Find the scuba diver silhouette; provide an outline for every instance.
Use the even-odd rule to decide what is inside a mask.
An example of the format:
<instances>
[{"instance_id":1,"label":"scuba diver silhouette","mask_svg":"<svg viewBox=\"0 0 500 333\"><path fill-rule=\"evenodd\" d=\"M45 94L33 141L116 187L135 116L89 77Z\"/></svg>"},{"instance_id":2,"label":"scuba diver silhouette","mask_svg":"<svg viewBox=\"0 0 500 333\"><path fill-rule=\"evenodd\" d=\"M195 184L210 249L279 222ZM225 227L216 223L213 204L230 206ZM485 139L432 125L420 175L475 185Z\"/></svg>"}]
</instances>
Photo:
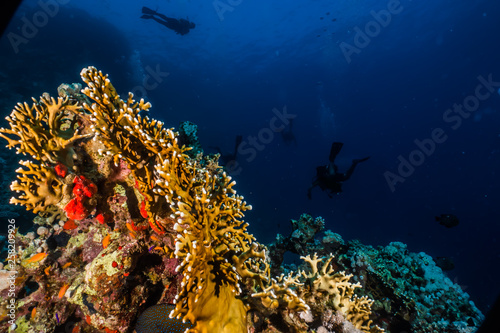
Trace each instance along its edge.
<instances>
[{"instance_id":1,"label":"scuba diver silhouette","mask_svg":"<svg viewBox=\"0 0 500 333\"><path fill-rule=\"evenodd\" d=\"M220 154L219 161L221 161L222 165L226 166L227 165L235 162L237 158L238 148L242 141L242 135L238 135L236 136L234 152L232 153L223 153L219 147L217 146L213 147L210 147L214 149Z\"/></svg>"},{"instance_id":2,"label":"scuba diver silhouette","mask_svg":"<svg viewBox=\"0 0 500 333\"><path fill-rule=\"evenodd\" d=\"M297 141L293 132L292 131L293 123L293 119L290 119L289 122L288 129L286 129L286 128L281 131L281 135L283 140L286 145L289 145L294 144L295 147L297 147Z\"/></svg>"},{"instance_id":3,"label":"scuba diver silhouette","mask_svg":"<svg viewBox=\"0 0 500 333\"><path fill-rule=\"evenodd\" d=\"M152 19L161 24L174 31L178 34L183 35L189 33L190 29L194 29L195 25L194 23L184 19L180 19L170 18L162 14L160 14L153 10L146 7L142 7L142 13L145 14L140 17L146 19Z\"/></svg>"},{"instance_id":4,"label":"scuba diver silhouette","mask_svg":"<svg viewBox=\"0 0 500 333\"><path fill-rule=\"evenodd\" d=\"M319 186L323 191L327 190L329 191L328 196L331 197L335 194L338 194L342 192L342 183L350 178L355 168L358 164L367 160L370 158L369 156L362 159L354 159L349 169L344 173L339 173L338 168L334 163L335 159L337 155L343 147L343 143L338 142L334 142L331 147L329 158L330 163L326 166L318 166L316 169L317 173L316 176L308 190L308 198L311 199L311 191L315 186Z\"/></svg>"}]
</instances>

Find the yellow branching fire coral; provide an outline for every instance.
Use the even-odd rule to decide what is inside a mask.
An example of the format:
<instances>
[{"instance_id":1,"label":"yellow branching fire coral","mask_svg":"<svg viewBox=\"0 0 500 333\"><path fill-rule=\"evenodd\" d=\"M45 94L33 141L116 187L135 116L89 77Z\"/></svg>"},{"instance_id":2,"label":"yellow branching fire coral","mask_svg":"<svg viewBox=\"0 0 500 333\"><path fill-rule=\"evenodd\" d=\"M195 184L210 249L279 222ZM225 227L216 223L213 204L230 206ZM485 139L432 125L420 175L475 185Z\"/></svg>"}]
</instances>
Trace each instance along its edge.
<instances>
[{"instance_id":1,"label":"yellow branching fire coral","mask_svg":"<svg viewBox=\"0 0 500 333\"><path fill-rule=\"evenodd\" d=\"M174 132L170 129L164 129L162 122L142 116L138 113L148 110L151 106L142 99L137 103L133 98L133 94L129 93L127 101L123 101L117 93L107 76L93 67L89 67L82 70L81 77L88 86L81 91L93 102L89 104L83 103L82 107L88 112L91 123L91 128L94 132L96 138L105 145L106 150L99 149L99 153L112 156L115 165L118 166L120 160L124 160L132 171L134 177L138 183L141 193L145 198L144 202L150 225L158 232L162 233L164 229L159 222L158 212L164 211L164 216L168 208L164 205L165 199L157 195L153 190L156 181L153 174L154 168L161 156L167 156L173 152L180 155L188 148L179 148Z\"/></svg>"},{"instance_id":2,"label":"yellow branching fire coral","mask_svg":"<svg viewBox=\"0 0 500 333\"><path fill-rule=\"evenodd\" d=\"M232 188L235 183L220 167L204 168L199 160L187 160L187 156L180 154L175 150L165 154L158 154L160 159L155 171L159 178L153 191L165 197L176 219L174 229L177 233L175 255L181 261L177 270L183 273L183 279L175 307L170 316L197 323L192 332L246 332L246 313L248 308L240 297L243 286L247 284L263 289L269 280L269 266L265 261L265 254L263 250L259 252L254 237L246 232L248 224L243 221L243 212L251 208ZM303 308L308 307L302 302Z\"/></svg>"},{"instance_id":3,"label":"yellow branching fire coral","mask_svg":"<svg viewBox=\"0 0 500 333\"><path fill-rule=\"evenodd\" d=\"M281 313L292 319L285 322L291 327L296 324L304 329L298 312L311 312L314 304L326 299L359 329L369 331L371 322L369 318L371 301L366 298L356 298L354 291L360 284L352 284L344 273L334 273L329 260L318 268L323 259L308 256L304 258L311 268L310 272L291 273L274 278L270 274L270 266L265 246L259 244L247 230L248 224L243 220L245 211L252 209L233 188L235 183L213 159L199 155L195 158L186 155L190 148L179 144L178 133L162 127L164 123L141 115L152 106L142 100L136 102L130 92L126 101L122 100L106 75L91 66L82 70L81 75L87 86L77 96L54 99L46 96L30 107L26 104L19 104L8 119L12 129L0 129L0 135L9 141L8 147L17 147L19 153L28 154L41 161L40 165L30 162L21 163L29 170L19 169L19 179L11 188L22 193L11 202L24 205L35 213L53 211L54 206L64 206L73 192L69 206L80 208L78 220L85 220L91 210L83 205L92 197L92 210L100 217L99 224L88 229L100 233L108 227L104 213L97 211L107 207L109 213L117 213L107 205L127 197L126 205L133 203L139 206L122 214L121 228L126 230L126 236L134 240L134 252L161 248L164 258L177 258L178 265L175 271L182 276L170 317L192 322L194 327L187 332L247 333L247 317L250 311L267 315ZM132 259L118 259L122 254L118 245L121 234L119 222L112 222L114 229L103 242L101 257L94 257L87 267L97 274L88 274L86 284L79 287L82 292L92 286L97 290L100 285L95 276L117 284L121 280L114 275L126 268L126 278L135 264ZM74 157L75 150L92 160L97 167L85 174L73 174L61 177L54 169L55 164L62 164L76 172ZM122 190L118 196L117 184L105 178L113 174L107 164L114 164L115 172L128 171L131 176L122 176L120 180L130 191ZM76 225L63 223L65 229L72 230ZM94 315L92 320L103 321L105 317ZM107 188L116 189L105 193L94 194ZM156 234L147 229L147 222Z\"/></svg>"},{"instance_id":4,"label":"yellow branching fire coral","mask_svg":"<svg viewBox=\"0 0 500 333\"><path fill-rule=\"evenodd\" d=\"M343 272L337 272L329 265L333 257L331 256L323 263L325 258L318 258L316 252L312 258L310 255L301 258L309 264L311 270L307 274L303 270L301 274L306 280L304 284L306 287L302 289L301 294L308 303L317 304L319 299L326 297L328 303L332 305L334 309L341 312L355 327L365 332L383 332L377 326L371 327L372 322L369 317L371 313L371 307L373 300L355 295L355 289L361 288L361 284L349 282L353 275L347 275ZM319 264L323 265L320 270Z\"/></svg>"},{"instance_id":5,"label":"yellow branching fire coral","mask_svg":"<svg viewBox=\"0 0 500 333\"><path fill-rule=\"evenodd\" d=\"M189 148L179 147L175 132L170 129L162 129L163 123L138 115L150 107L150 103L135 102L131 93L126 103L120 99L108 78L94 68L87 68L82 71L82 78L89 85L82 92L95 103L82 105L91 115L92 128L107 148L106 154L112 156L116 166L122 158L127 162L139 184L141 192L147 199L146 209L151 227L161 233L167 227L158 221L176 220L173 230L177 232L174 256L181 261L177 270L182 273L183 279L172 316L194 323L193 332L246 332L246 313L249 309L240 296L243 285L247 284L260 290L274 288L265 284L269 281L269 267L265 260L264 250L258 252L254 237L246 232L247 224L242 220L243 212L251 208L233 189L235 182L216 165L204 167L201 160L193 160L183 153ZM304 302L297 298L289 297L289 303L299 310L307 308Z\"/></svg>"},{"instance_id":6,"label":"yellow branching fire coral","mask_svg":"<svg viewBox=\"0 0 500 333\"><path fill-rule=\"evenodd\" d=\"M296 294L295 290L304 284L299 281L299 276L293 276L293 273L290 274L286 276L283 274L276 279L272 278L269 286L263 288L263 291L252 294L252 298L258 298L264 307L270 310L280 309L288 309L296 311L307 311L311 308Z\"/></svg>"},{"instance_id":7,"label":"yellow branching fire coral","mask_svg":"<svg viewBox=\"0 0 500 333\"><path fill-rule=\"evenodd\" d=\"M81 107L70 103L69 99L60 97L56 100L48 97L41 97L40 101L33 100L34 104L30 107L27 103L17 105L9 117L5 118L9 121L11 129L0 129L0 136L8 141L7 147L11 148L16 147L16 153L20 153L29 155L42 162L55 164L60 162L67 166L72 167L75 156L72 146L76 140L87 137L89 135L79 134L77 129L75 130L76 119L73 114ZM16 138L9 137L9 135L18 137Z\"/></svg>"},{"instance_id":8,"label":"yellow branching fire coral","mask_svg":"<svg viewBox=\"0 0 500 333\"><path fill-rule=\"evenodd\" d=\"M28 168L26 169L21 168L17 169L18 176L18 181L14 181L11 186L11 190L22 194L18 198L12 197L9 203L25 205L28 210L31 210L35 213L46 212L50 207L55 205L61 201L64 196L68 194L69 188L56 174L52 168L48 168L42 165L38 165L29 161L20 161L20 164Z\"/></svg>"}]
</instances>

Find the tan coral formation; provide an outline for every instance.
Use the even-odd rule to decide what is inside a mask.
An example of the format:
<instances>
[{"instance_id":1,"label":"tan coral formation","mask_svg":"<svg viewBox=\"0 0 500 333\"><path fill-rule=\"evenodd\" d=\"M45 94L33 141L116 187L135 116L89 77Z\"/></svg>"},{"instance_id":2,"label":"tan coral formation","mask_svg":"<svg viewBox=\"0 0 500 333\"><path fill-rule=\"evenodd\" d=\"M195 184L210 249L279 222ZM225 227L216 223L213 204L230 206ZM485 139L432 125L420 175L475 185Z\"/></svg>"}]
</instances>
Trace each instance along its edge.
<instances>
[{"instance_id":1,"label":"tan coral formation","mask_svg":"<svg viewBox=\"0 0 500 333\"><path fill-rule=\"evenodd\" d=\"M351 274L347 275L343 272L337 272L330 266L333 256L326 258L318 258L316 252L313 257L309 255L305 257L301 257L310 267L310 272L301 271L301 275L305 278L305 288L302 289L301 294L309 304L319 304L318 300L322 299L333 306L334 309L341 312L356 328L366 332L383 332L376 326L372 326L372 320L370 320L371 306L374 302L366 297L358 297L355 293L355 289L361 288L361 284L348 282L352 276ZM321 263L321 268L318 267Z\"/></svg>"},{"instance_id":2,"label":"tan coral formation","mask_svg":"<svg viewBox=\"0 0 500 333\"><path fill-rule=\"evenodd\" d=\"M18 103L12 113L7 118L11 127L10 129L0 129L0 136L8 141L8 148L16 147L16 153L26 154L38 160L48 163L56 164L59 162L71 167L73 166L73 159L76 157L72 146L77 140L82 139L89 135L79 134L77 129L74 128L76 121L74 114L80 107L75 104L71 104L68 98L57 98L42 97L38 103L34 98L34 104L30 107L28 103ZM9 136L17 136L17 139Z\"/></svg>"},{"instance_id":3,"label":"tan coral formation","mask_svg":"<svg viewBox=\"0 0 500 333\"><path fill-rule=\"evenodd\" d=\"M62 199L64 195L68 195L68 187L56 174L52 168L48 168L42 165L38 165L29 161L20 161L21 165L26 167L27 169L20 168L16 170L18 179L11 184L11 190L22 194L17 197L11 198L10 203L24 205L28 210L32 210L34 213L45 212L52 206L58 204Z\"/></svg>"},{"instance_id":4,"label":"tan coral formation","mask_svg":"<svg viewBox=\"0 0 500 333\"><path fill-rule=\"evenodd\" d=\"M94 67L89 67L82 70L81 77L87 85L82 91L92 102L91 104L83 103L82 107L90 114L91 128L95 135L105 146L107 150L99 150L99 153L111 156L115 165L118 166L121 159L125 161L132 172L134 177L138 183L141 194L145 197L145 207L150 225L160 234L164 229L159 222L158 212L169 210L164 204L166 199L157 195L153 190L155 180L153 175L154 167L158 162L159 156L168 156L174 153L181 155L187 148L178 146L176 136L172 129L165 129L162 122L139 115L141 111L148 111L152 104L141 99L138 103L133 98L133 94L129 93L126 103L122 100L106 75L99 71Z\"/></svg>"}]
</instances>

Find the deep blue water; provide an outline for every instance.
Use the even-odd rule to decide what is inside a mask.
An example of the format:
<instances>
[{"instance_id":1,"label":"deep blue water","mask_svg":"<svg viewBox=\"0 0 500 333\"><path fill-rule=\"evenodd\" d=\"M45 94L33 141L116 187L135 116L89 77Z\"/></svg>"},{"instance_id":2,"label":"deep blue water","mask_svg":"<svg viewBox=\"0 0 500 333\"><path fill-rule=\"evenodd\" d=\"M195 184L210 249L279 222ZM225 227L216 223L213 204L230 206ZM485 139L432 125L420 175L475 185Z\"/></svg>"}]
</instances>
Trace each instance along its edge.
<instances>
[{"instance_id":1,"label":"deep blue water","mask_svg":"<svg viewBox=\"0 0 500 333\"><path fill-rule=\"evenodd\" d=\"M271 242L277 233L289 233L289 220L305 212L326 218L327 228L342 235L346 240L359 239L366 244L385 245L392 241L406 242L411 251L454 258L456 268L448 273L452 280L460 284L482 310L486 310L499 292L500 258L500 173L500 46L497 39L500 28L500 2L492 0L460 1L443 0L427 1L281 1L243 0L197 1L193 0L103 1L30 1L24 2L0 42L0 94L3 115L9 114L13 104L41 95L45 90L55 95L57 86L63 82L80 82L79 73L84 66L93 65L106 72L121 94L131 90L152 102L151 116L174 126L187 119L198 125L200 139L207 152L215 152L209 147L218 146L225 152L232 152L236 135L242 135L246 149L240 152L238 172L233 172L238 190L255 209L246 215L252 231L261 242ZM371 156L370 160L360 164L340 195L330 198L318 188L313 189L311 201L305 196L317 166L327 164L330 145L335 140L345 144L336 161L341 171L348 169L352 159ZM186 18L196 23L196 28L183 37L153 21L140 18L142 6L147 6L171 17ZM280 134L271 130L276 112L284 112L295 115L293 129L298 145L286 145ZM417 165L392 186L386 179L387 171L397 175L400 160L411 158ZM447 229L437 223L433 216L454 213L461 221L458 227ZM448 110L465 103L463 115ZM414 141L426 142L427 155ZM260 150L251 148L254 137ZM429 149L433 133L437 142Z\"/></svg>"}]
</instances>

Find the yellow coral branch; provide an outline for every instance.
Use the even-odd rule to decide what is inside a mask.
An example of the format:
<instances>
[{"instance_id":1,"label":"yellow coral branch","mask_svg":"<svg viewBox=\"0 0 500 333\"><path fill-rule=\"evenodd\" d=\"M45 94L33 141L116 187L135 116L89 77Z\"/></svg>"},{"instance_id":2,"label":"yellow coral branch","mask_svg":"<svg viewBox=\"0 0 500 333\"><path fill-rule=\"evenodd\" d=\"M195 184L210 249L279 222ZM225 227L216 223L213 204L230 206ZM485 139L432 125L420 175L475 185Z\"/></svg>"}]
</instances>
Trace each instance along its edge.
<instances>
[{"instance_id":1,"label":"yellow coral branch","mask_svg":"<svg viewBox=\"0 0 500 333\"><path fill-rule=\"evenodd\" d=\"M21 194L17 197L12 197L9 203L25 205L28 210L31 210L35 213L43 212L47 211L50 207L59 203L68 190L67 185L62 182L57 176L53 170L42 165L38 165L28 161L20 161L20 164L28 168L26 169L20 168L16 170L18 181L14 181L11 186L11 190Z\"/></svg>"},{"instance_id":2,"label":"yellow coral branch","mask_svg":"<svg viewBox=\"0 0 500 333\"><path fill-rule=\"evenodd\" d=\"M39 102L33 99L34 103L31 107L26 103L22 104L18 103L15 107L10 116L6 117L10 125L10 129L0 128L0 136L8 141L8 148L17 147L16 154L20 153L29 155L36 159L55 164L60 162L69 167L73 167L73 159L76 157L72 148L73 143L77 140L90 136L88 135L79 134L77 129L74 129L74 115L80 108L78 105L70 103L68 98L57 98L41 97Z\"/></svg>"},{"instance_id":3,"label":"yellow coral branch","mask_svg":"<svg viewBox=\"0 0 500 333\"><path fill-rule=\"evenodd\" d=\"M380 332L384 331L376 327L370 327L372 322L369 318L373 301L365 297L358 297L355 293L355 289L361 288L361 284L349 282L353 274L346 275L345 272L335 272L330 263L333 258L332 254L326 258L318 258L316 252L312 258L310 255L301 258L309 264L310 268L310 272L301 271L300 274L306 280L305 287L300 293L305 298L311 301L322 298L326 295L330 302L336 310L344 314L347 319L357 328L365 332L370 332L375 331ZM320 263L323 263L321 269L317 268ZM322 262L326 259L326 262Z\"/></svg>"}]
</instances>

